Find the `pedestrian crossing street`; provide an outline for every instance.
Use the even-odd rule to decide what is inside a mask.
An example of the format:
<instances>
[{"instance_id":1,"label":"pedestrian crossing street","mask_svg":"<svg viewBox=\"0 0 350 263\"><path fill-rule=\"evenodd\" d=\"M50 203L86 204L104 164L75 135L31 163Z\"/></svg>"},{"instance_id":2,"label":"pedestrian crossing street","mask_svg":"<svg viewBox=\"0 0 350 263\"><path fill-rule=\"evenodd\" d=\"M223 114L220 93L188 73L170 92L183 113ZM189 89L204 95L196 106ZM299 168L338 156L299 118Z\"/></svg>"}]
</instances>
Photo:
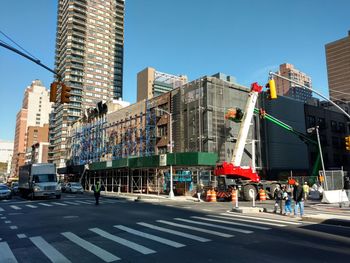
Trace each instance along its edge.
<instances>
[{"instance_id":1,"label":"pedestrian crossing street","mask_svg":"<svg viewBox=\"0 0 350 263\"><path fill-rule=\"evenodd\" d=\"M6 206L5 203L0 206L0 212L17 211L22 210L27 208L34 209L46 207L56 207L73 206L90 205L94 205L96 201L92 200L85 199L83 200L75 200L63 201L35 202L30 202L30 201L12 205L8 202ZM121 203L125 203L128 201L122 200L110 199L106 199L104 200L100 200L100 204L106 204Z\"/></svg>"},{"instance_id":2,"label":"pedestrian crossing street","mask_svg":"<svg viewBox=\"0 0 350 263\"><path fill-rule=\"evenodd\" d=\"M35 262L74 262L78 251L84 258L88 258L87 262L112 262L125 259L132 261L132 257L142 255L146 256L164 251L165 248L169 249L180 249L187 246L216 241L216 239L228 239L245 235L252 235L258 231L266 231L274 228L278 228L302 225L302 222L291 221L266 218L260 218L226 212L218 214L211 214L200 216L191 216L184 218L177 217L169 219L160 219L149 222L137 222L126 225L119 224L108 227L93 227L85 230L79 233L67 232L57 233L57 237L33 236L27 236L25 233L20 236L19 242L28 242L22 245L27 251L31 251L31 255L35 255ZM22 247L18 244L12 244L0 239L0 263L7 262L31 262L29 257L23 258Z\"/></svg>"}]
</instances>

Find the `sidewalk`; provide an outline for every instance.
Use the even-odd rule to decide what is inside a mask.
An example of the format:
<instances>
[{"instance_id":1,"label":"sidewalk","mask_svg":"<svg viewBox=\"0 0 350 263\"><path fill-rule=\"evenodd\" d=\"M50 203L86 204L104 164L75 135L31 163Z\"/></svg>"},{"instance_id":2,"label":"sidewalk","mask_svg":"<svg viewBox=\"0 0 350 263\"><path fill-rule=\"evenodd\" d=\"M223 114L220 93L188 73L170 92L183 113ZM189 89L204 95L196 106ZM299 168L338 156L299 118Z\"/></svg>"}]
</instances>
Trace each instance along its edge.
<instances>
[{"instance_id":1,"label":"sidewalk","mask_svg":"<svg viewBox=\"0 0 350 263\"><path fill-rule=\"evenodd\" d=\"M189 196L176 196L172 199L167 195L159 194L161 195L150 194L130 193L105 193L101 192L101 196L106 197L108 197L120 199L127 199L132 201L141 202L197 202L197 198L196 198Z\"/></svg>"}]
</instances>

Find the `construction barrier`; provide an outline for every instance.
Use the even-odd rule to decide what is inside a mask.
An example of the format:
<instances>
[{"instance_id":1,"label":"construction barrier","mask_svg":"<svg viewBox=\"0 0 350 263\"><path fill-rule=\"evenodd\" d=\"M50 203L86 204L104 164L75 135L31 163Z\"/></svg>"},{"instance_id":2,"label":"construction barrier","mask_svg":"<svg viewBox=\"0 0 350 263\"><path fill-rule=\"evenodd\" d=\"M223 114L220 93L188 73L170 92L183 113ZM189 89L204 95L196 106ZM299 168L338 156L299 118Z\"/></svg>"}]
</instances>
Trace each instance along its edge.
<instances>
[{"instance_id":1,"label":"construction barrier","mask_svg":"<svg viewBox=\"0 0 350 263\"><path fill-rule=\"evenodd\" d=\"M232 202L236 202L237 194L237 190L232 190L231 198Z\"/></svg>"},{"instance_id":2,"label":"construction barrier","mask_svg":"<svg viewBox=\"0 0 350 263\"><path fill-rule=\"evenodd\" d=\"M208 190L206 196L206 201L209 202L214 202L218 201L216 199L216 194L215 190Z\"/></svg>"},{"instance_id":3,"label":"construction barrier","mask_svg":"<svg viewBox=\"0 0 350 263\"><path fill-rule=\"evenodd\" d=\"M259 200L262 201L266 201L267 197L266 198L266 193L264 189L260 189L259 192Z\"/></svg>"},{"instance_id":4,"label":"construction barrier","mask_svg":"<svg viewBox=\"0 0 350 263\"><path fill-rule=\"evenodd\" d=\"M323 197L321 201L323 203L336 203L349 202L349 200L345 191L346 190L333 190L329 191L323 191Z\"/></svg>"}]
</instances>

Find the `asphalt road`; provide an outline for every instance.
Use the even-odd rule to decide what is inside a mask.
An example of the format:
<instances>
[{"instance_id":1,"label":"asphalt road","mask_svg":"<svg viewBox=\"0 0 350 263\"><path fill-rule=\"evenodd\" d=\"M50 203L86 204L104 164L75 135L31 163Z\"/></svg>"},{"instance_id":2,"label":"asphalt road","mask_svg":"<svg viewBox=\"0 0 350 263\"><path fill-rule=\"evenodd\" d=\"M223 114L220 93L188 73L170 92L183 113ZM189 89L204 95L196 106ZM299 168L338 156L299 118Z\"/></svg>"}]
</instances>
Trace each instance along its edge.
<instances>
[{"instance_id":1,"label":"asphalt road","mask_svg":"<svg viewBox=\"0 0 350 263\"><path fill-rule=\"evenodd\" d=\"M0 262L23 262L27 263L48 262L172 262L287 262L345 262L350 260L350 228L346 227L302 222L291 218L263 213L256 215L246 215L230 213L231 203L159 202L136 202L123 199L118 200L102 198L100 206L95 206L93 196L64 194L61 200L23 200L17 197L9 201L0 201Z\"/></svg>"}]
</instances>

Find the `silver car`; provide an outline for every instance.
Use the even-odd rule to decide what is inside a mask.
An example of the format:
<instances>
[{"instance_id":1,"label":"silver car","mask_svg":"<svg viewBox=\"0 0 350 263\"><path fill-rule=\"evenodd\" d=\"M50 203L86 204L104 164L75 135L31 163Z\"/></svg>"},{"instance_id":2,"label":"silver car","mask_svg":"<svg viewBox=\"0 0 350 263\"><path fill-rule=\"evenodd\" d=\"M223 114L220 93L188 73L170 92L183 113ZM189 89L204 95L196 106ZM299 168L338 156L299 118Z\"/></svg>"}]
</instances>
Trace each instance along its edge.
<instances>
[{"instance_id":1,"label":"silver car","mask_svg":"<svg viewBox=\"0 0 350 263\"><path fill-rule=\"evenodd\" d=\"M81 193L81 195L84 191L84 190L81 184L77 182L71 182L67 184L65 190L66 192L75 193Z\"/></svg>"},{"instance_id":2,"label":"silver car","mask_svg":"<svg viewBox=\"0 0 350 263\"><path fill-rule=\"evenodd\" d=\"M12 197L12 192L10 188L8 186L4 185L0 185L0 199L11 199Z\"/></svg>"}]
</instances>

